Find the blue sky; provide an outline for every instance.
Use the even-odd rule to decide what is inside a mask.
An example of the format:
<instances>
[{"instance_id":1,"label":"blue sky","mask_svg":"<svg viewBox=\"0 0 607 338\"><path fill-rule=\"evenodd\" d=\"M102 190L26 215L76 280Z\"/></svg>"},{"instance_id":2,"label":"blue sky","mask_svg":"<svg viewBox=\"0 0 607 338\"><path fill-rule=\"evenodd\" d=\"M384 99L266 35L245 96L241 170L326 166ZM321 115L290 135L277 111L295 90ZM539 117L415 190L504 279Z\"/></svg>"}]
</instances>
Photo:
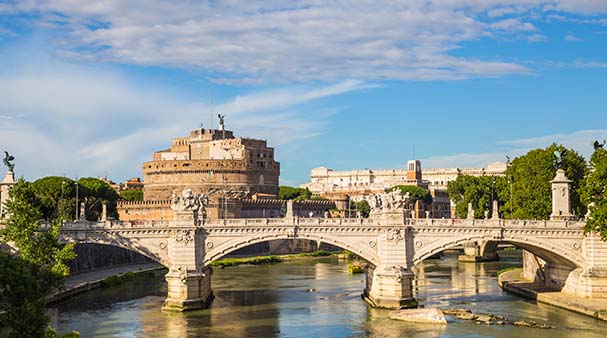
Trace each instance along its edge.
<instances>
[{"instance_id":1,"label":"blue sky","mask_svg":"<svg viewBox=\"0 0 607 338\"><path fill-rule=\"evenodd\" d=\"M118 181L141 175L141 162L151 159L151 152L168 147L171 138L186 134L203 123L207 128L216 113L226 114L226 125L238 135L265 138L276 148L276 157L282 164L281 183L293 185L306 182L311 168L324 165L335 169L403 167L414 155L426 167L477 167L559 141L589 156L593 139L607 139L607 0L542 0L330 1L74 1L0 1L0 148L15 153L17 174L32 179L47 175L105 176Z\"/></svg>"}]
</instances>

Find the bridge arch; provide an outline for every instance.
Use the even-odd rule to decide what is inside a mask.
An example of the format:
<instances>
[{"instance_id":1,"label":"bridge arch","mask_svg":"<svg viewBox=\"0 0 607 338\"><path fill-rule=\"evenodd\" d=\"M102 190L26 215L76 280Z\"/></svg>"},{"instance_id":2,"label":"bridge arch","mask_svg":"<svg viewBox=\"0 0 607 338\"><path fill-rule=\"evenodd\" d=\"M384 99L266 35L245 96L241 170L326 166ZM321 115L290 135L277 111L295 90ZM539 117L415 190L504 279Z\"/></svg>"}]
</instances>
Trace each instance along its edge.
<instances>
[{"instance_id":1,"label":"bridge arch","mask_svg":"<svg viewBox=\"0 0 607 338\"><path fill-rule=\"evenodd\" d=\"M499 238L487 235L473 236L464 236L434 240L425 245L422 240L415 239L415 245L421 246L415 249L412 265L414 266L431 256L442 251L453 248L466 242L483 241L489 241L505 243L509 243L519 247L532 253L547 262L557 265L570 267L572 270L578 268L584 268L585 261L581 253L581 243L575 242L572 247L568 247L563 244L529 237L522 238L517 236L505 235Z\"/></svg>"},{"instance_id":2,"label":"bridge arch","mask_svg":"<svg viewBox=\"0 0 607 338\"><path fill-rule=\"evenodd\" d=\"M231 239L216 246L209 247L212 242L212 237L207 238L206 251L203 265L207 266L212 262L217 260L239 249L255 244L267 241L278 240L283 240L304 239L312 241L316 241L333 245L349 251L359 256L368 262L376 266L380 265L380 260L378 255L372 250L365 248L363 244L345 239L339 239L332 236L321 236L313 234L298 234L295 238L291 236L287 235L268 234L264 235L252 235L239 237Z\"/></svg>"}]
</instances>

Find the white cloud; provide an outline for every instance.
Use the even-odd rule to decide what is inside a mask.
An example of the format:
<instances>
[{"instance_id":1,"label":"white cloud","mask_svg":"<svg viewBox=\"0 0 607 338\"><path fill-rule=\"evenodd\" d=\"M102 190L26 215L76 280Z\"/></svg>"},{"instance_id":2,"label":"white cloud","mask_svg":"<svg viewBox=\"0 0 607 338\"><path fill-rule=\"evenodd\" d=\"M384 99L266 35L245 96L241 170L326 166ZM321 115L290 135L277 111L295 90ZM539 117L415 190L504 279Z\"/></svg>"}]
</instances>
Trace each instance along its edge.
<instances>
[{"instance_id":1,"label":"white cloud","mask_svg":"<svg viewBox=\"0 0 607 338\"><path fill-rule=\"evenodd\" d=\"M497 143L495 146L502 149L501 151L481 153L462 153L429 157L421 159L422 165L426 168L433 168L450 167L465 168L474 167L479 168L484 167L493 162L506 162L506 154L512 158L523 155L530 150L540 148L544 148L553 143L562 144L571 149L575 150L583 156L588 159L593 151L592 141L607 139L607 130L601 129L596 130L582 130L569 133L554 134L536 137L502 141Z\"/></svg>"},{"instance_id":2,"label":"white cloud","mask_svg":"<svg viewBox=\"0 0 607 338\"><path fill-rule=\"evenodd\" d=\"M21 68L0 74L0 150L7 149L16 156L17 173L31 179L48 175L81 175L98 176L107 175L116 179L122 179L132 176L140 176L141 163L151 159L153 151L168 147L172 138L187 134L191 130L197 128L200 121L206 122L212 109L227 115L227 124L237 135L267 138L272 146L282 145L324 133L328 117L335 111L318 101L325 98L374 86L358 81L345 81L329 85L287 87L280 90L253 92L230 99L213 107L206 102L173 96L167 88L154 84L135 84L117 72L95 67L68 65L48 59L43 65L22 64ZM303 116L300 106L314 102L314 108L307 107Z\"/></svg>"},{"instance_id":3,"label":"white cloud","mask_svg":"<svg viewBox=\"0 0 607 338\"><path fill-rule=\"evenodd\" d=\"M582 39L577 37L571 33L567 33L563 39L568 42L580 42L584 41Z\"/></svg>"},{"instance_id":4,"label":"white cloud","mask_svg":"<svg viewBox=\"0 0 607 338\"><path fill-rule=\"evenodd\" d=\"M337 81L345 79L463 79L473 77L490 77L527 71L524 65L493 59L457 56L450 53L462 43L473 41L485 36L513 35L523 39L537 28L523 18L493 19L508 14L523 15L536 5L538 1L497 1L489 2L474 0L454 2L450 0L426 1L361 1L350 3L305 0L285 2L273 1L194 2L176 3L158 0L141 3L129 1L80 2L55 0L51 1L34 1L19 4L19 11L41 15L37 23L59 24L71 33L60 41L62 54L89 60L102 60L145 65L161 65L199 69L217 81L231 83Z\"/></svg>"},{"instance_id":5,"label":"white cloud","mask_svg":"<svg viewBox=\"0 0 607 338\"><path fill-rule=\"evenodd\" d=\"M33 15L32 24L42 28L54 27L63 33L56 43L62 56L89 60L144 65L157 65L201 70L208 78L221 83L303 83L317 81L337 82L346 79L380 80L385 79L411 80L458 79L498 76L529 71L524 64L501 60L499 54L493 57L455 56L452 51L482 38L505 38L538 42L545 37L531 21L553 21L557 18L591 24L606 22L607 2L592 0L421 0L399 1L385 0L346 2L310 0L276 1L239 0L215 2L199 1L176 2L164 0L136 1L107 0L102 2L63 0L33 0L4 6L1 10L8 13Z\"/></svg>"}]
</instances>

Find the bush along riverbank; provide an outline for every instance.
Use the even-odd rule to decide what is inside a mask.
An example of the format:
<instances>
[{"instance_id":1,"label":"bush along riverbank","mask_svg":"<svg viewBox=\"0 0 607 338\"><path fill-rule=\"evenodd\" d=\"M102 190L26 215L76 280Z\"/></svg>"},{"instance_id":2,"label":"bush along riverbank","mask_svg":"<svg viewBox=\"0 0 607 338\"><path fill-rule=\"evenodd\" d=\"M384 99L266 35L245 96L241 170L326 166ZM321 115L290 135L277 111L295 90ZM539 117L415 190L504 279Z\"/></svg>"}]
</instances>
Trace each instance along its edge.
<instances>
[{"instance_id":1,"label":"bush along riverbank","mask_svg":"<svg viewBox=\"0 0 607 338\"><path fill-rule=\"evenodd\" d=\"M249 265L272 264L297 259L315 257L325 257L336 256L340 254L344 254L344 252L333 252L322 250L307 253L279 255L260 256L237 258L226 258L217 260L210 263L211 267L222 268L243 265Z\"/></svg>"},{"instance_id":2,"label":"bush along riverbank","mask_svg":"<svg viewBox=\"0 0 607 338\"><path fill-rule=\"evenodd\" d=\"M150 279L155 277L157 275L152 271L146 271L144 272L136 273L132 272L128 272L124 274L110 276L102 280L100 285L102 288L113 287L129 282L140 282L144 280Z\"/></svg>"}]
</instances>

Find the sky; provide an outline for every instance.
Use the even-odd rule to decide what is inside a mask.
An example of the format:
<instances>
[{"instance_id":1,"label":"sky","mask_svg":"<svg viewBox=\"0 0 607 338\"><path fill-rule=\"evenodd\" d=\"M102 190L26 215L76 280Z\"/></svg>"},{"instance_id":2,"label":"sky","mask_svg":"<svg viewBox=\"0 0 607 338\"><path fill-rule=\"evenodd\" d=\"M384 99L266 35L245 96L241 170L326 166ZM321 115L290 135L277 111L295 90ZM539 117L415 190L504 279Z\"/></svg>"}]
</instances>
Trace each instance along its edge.
<instances>
[{"instance_id":1,"label":"sky","mask_svg":"<svg viewBox=\"0 0 607 338\"><path fill-rule=\"evenodd\" d=\"M15 173L30 180L49 175L104 177L117 181L141 176L142 162L151 160L153 151L168 148L172 137L184 136L201 125L217 128L216 114L226 114L226 126L238 136L267 139L281 165L281 185L297 185L308 181L310 169L323 166L339 170L404 168L408 159L421 159L423 167L481 167L556 142L575 149L587 158L592 152L592 141L607 139L607 0L452 0L266 1L244 0L216 1L84 1L72 0L20 1L0 0L0 149L15 155Z\"/></svg>"}]
</instances>

